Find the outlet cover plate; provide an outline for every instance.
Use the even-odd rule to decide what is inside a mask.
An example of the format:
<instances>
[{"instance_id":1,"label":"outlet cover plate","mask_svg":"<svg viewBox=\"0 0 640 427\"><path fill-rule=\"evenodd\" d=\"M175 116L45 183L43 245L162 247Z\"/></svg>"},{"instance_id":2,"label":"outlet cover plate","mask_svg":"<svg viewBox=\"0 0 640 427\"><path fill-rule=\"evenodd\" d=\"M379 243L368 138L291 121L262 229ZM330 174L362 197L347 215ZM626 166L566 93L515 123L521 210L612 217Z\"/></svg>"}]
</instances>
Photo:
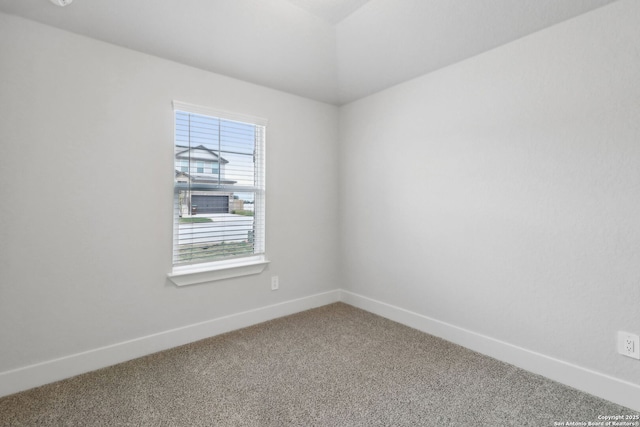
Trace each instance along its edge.
<instances>
[{"instance_id":1,"label":"outlet cover plate","mask_svg":"<svg viewBox=\"0 0 640 427\"><path fill-rule=\"evenodd\" d=\"M640 338L638 335L620 331L618 334L618 352L623 355L636 359L640 359Z\"/></svg>"}]
</instances>

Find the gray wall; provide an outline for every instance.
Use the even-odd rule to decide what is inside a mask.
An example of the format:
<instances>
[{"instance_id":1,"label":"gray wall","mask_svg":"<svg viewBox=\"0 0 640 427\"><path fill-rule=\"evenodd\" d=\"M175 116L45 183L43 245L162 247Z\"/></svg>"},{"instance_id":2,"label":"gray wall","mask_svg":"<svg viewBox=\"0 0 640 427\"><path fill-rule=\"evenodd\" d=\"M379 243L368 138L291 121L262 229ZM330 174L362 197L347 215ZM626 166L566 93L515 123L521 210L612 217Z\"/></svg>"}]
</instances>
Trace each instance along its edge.
<instances>
[{"instance_id":1,"label":"gray wall","mask_svg":"<svg viewBox=\"0 0 640 427\"><path fill-rule=\"evenodd\" d=\"M616 331L640 332L640 140L640 49L640 1L621 1L457 64L340 108L340 122L342 271L347 290L538 353L639 384L640 362L616 354Z\"/></svg>"},{"instance_id":2,"label":"gray wall","mask_svg":"<svg viewBox=\"0 0 640 427\"><path fill-rule=\"evenodd\" d=\"M228 315L337 288L336 252L338 227L335 203L337 191L337 107L249 84L85 38L0 13L0 144L0 182L0 372ZM172 254L173 116L171 103L173 99L269 119L267 142L267 253L272 262L265 274L178 289L167 280ZM270 275L280 275L280 291L270 291Z\"/></svg>"}]
</instances>

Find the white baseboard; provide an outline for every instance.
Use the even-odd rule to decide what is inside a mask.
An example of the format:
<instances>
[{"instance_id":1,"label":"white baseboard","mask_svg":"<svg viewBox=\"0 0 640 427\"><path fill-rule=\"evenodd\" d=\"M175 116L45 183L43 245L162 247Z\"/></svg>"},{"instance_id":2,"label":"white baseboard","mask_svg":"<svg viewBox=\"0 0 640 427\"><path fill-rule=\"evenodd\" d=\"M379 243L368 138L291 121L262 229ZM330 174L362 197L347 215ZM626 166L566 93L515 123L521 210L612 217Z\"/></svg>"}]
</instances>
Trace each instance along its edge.
<instances>
[{"instance_id":1,"label":"white baseboard","mask_svg":"<svg viewBox=\"0 0 640 427\"><path fill-rule=\"evenodd\" d=\"M71 377L164 350L270 320L339 301L340 290L327 292L263 307L222 317L199 323L166 331L124 342L83 352L5 372L0 372L0 397Z\"/></svg>"},{"instance_id":2,"label":"white baseboard","mask_svg":"<svg viewBox=\"0 0 640 427\"><path fill-rule=\"evenodd\" d=\"M538 353L486 336L438 320L351 292L342 290L339 295L341 301L353 306L438 337L553 380L634 410L640 411L640 386L551 357Z\"/></svg>"}]
</instances>

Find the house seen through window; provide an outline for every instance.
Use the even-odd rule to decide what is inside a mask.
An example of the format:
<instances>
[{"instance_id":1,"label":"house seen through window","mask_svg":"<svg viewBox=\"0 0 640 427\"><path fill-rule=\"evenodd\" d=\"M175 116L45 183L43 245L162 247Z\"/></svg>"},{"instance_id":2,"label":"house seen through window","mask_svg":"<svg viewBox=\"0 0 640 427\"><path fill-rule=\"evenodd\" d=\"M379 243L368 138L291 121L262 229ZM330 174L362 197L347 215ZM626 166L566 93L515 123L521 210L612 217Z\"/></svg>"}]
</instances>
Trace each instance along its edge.
<instances>
[{"instance_id":1,"label":"house seen through window","mask_svg":"<svg viewBox=\"0 0 640 427\"><path fill-rule=\"evenodd\" d=\"M203 114L201 107L194 112L177 104L178 108L174 107L175 120L174 215L174 245L173 254L174 266L221 261L264 254L264 190L264 152L265 128L264 124L241 120L234 116L225 119L224 114L214 115Z\"/></svg>"}]
</instances>

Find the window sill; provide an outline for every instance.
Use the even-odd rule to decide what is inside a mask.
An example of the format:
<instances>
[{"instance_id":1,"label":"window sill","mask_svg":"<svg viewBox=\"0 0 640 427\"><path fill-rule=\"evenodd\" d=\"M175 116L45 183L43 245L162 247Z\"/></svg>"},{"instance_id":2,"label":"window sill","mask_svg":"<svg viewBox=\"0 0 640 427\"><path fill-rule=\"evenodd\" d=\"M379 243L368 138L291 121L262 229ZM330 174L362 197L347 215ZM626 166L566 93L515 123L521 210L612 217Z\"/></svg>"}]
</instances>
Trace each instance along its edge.
<instances>
[{"instance_id":1,"label":"window sill","mask_svg":"<svg viewBox=\"0 0 640 427\"><path fill-rule=\"evenodd\" d=\"M269 262L264 256L255 256L257 257L245 258L238 260L232 260L178 267L174 267L172 272L167 275L170 280L177 286L185 286L203 283L261 273L266 267Z\"/></svg>"}]
</instances>

